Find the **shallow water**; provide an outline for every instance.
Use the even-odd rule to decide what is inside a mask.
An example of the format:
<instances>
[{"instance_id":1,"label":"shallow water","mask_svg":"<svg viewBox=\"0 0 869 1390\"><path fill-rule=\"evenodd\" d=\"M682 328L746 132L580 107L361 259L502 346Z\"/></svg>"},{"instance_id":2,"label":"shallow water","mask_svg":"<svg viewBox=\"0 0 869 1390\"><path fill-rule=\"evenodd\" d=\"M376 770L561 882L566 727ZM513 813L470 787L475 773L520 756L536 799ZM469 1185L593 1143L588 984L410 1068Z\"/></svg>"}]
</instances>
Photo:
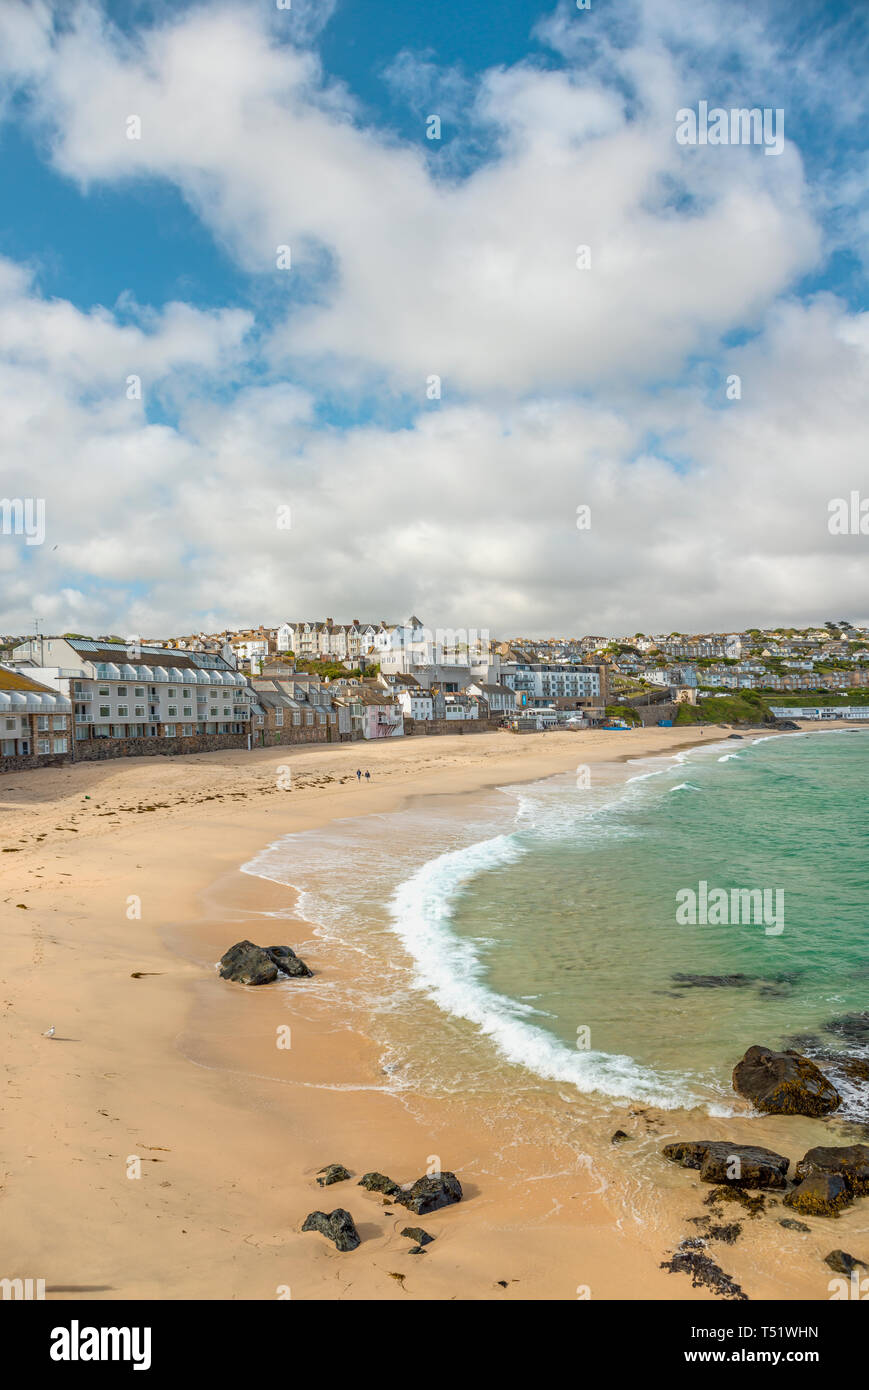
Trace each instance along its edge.
<instances>
[{"instance_id":1,"label":"shallow water","mask_svg":"<svg viewBox=\"0 0 869 1390\"><path fill-rule=\"evenodd\" d=\"M347 957L350 981L329 1001L348 1021L355 1018L382 1043L384 1062L397 1087L471 1098L558 1088L561 1096L582 1095L598 1104L631 1100L668 1108L700 1104L711 1113L727 1114L733 1102L729 1078L734 1061L754 1041L777 1045L796 1034L816 1034L825 1046L841 1045L823 1026L839 1014L868 1008L869 960L865 915L869 742L864 732L818 731L805 735L743 738L632 765L599 765L572 775L470 797L425 799L399 813L337 822L325 830L286 836L246 866L246 870L302 888L301 910ZM764 920L679 922L676 906L704 882L712 889L768 890ZM679 977L744 977L728 984Z\"/></svg>"}]
</instances>

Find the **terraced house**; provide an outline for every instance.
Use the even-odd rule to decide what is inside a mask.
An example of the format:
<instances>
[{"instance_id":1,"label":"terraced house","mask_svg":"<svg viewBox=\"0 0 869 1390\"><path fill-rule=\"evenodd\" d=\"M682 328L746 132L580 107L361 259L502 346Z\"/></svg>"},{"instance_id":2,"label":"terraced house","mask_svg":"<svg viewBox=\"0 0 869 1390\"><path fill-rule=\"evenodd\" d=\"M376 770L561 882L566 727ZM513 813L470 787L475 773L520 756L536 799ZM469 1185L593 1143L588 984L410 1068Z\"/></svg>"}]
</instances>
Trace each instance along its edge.
<instances>
[{"instance_id":1,"label":"terraced house","mask_svg":"<svg viewBox=\"0 0 869 1390\"><path fill-rule=\"evenodd\" d=\"M247 678L218 654L86 639L36 637L14 648L12 658L16 670L32 677L38 669L40 681L69 700L73 710L75 760L151 753L187 753L229 747L248 747L253 696Z\"/></svg>"},{"instance_id":2,"label":"terraced house","mask_svg":"<svg viewBox=\"0 0 869 1390\"><path fill-rule=\"evenodd\" d=\"M46 764L61 764L69 760L71 749L71 702L57 691L35 680L23 672L0 666L0 771L14 771Z\"/></svg>"}]
</instances>

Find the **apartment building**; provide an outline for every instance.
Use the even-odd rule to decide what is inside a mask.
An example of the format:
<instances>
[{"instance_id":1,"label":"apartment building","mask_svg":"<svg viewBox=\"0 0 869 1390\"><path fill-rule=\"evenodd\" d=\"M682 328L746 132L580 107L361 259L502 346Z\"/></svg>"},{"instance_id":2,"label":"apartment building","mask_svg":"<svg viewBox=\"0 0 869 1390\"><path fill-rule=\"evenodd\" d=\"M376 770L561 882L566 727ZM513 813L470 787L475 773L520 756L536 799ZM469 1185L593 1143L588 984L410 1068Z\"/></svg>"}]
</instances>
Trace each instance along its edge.
<instances>
[{"instance_id":1,"label":"apartment building","mask_svg":"<svg viewBox=\"0 0 869 1390\"><path fill-rule=\"evenodd\" d=\"M515 692L517 705L523 707L548 705L555 697L581 697L599 704L607 703L607 667L603 665L564 663L517 662L502 664L499 683Z\"/></svg>"},{"instance_id":2,"label":"apartment building","mask_svg":"<svg viewBox=\"0 0 869 1390\"><path fill-rule=\"evenodd\" d=\"M43 765L62 764L70 760L72 741L71 716L71 701L55 689L37 681L23 671L0 666L0 772L20 770Z\"/></svg>"},{"instance_id":3,"label":"apartment building","mask_svg":"<svg viewBox=\"0 0 869 1390\"><path fill-rule=\"evenodd\" d=\"M129 643L53 637L28 639L13 650L15 668L32 675L37 669L41 680L72 703L76 760L155 752L193 752L212 748L245 746L249 734L253 693L245 676L217 654L173 649Z\"/></svg>"}]
</instances>

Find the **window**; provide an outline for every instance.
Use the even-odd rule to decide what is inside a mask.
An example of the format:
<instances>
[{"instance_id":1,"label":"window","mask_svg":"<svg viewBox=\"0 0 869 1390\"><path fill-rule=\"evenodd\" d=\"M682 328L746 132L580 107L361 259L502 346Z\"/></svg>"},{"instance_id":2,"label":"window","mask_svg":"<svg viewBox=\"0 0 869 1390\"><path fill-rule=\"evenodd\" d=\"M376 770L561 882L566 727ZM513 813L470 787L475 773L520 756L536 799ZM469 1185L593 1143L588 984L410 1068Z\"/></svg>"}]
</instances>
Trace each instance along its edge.
<instances>
[{"instance_id":1,"label":"window","mask_svg":"<svg viewBox=\"0 0 869 1390\"><path fill-rule=\"evenodd\" d=\"M77 740L88 739L88 730L87 726L76 726L75 736Z\"/></svg>"},{"instance_id":2,"label":"window","mask_svg":"<svg viewBox=\"0 0 869 1390\"><path fill-rule=\"evenodd\" d=\"M183 707L183 712L184 716L188 716L188 717L192 715L192 706L187 705Z\"/></svg>"},{"instance_id":3,"label":"window","mask_svg":"<svg viewBox=\"0 0 869 1390\"><path fill-rule=\"evenodd\" d=\"M293 711L293 725L298 727L301 723L301 711Z\"/></svg>"},{"instance_id":4,"label":"window","mask_svg":"<svg viewBox=\"0 0 869 1390\"><path fill-rule=\"evenodd\" d=\"M143 698L145 694L145 690L144 687L136 687L134 690L134 696L137 698Z\"/></svg>"},{"instance_id":5,"label":"window","mask_svg":"<svg viewBox=\"0 0 869 1390\"><path fill-rule=\"evenodd\" d=\"M135 716L144 717L145 713L145 707L142 705L137 705L134 709Z\"/></svg>"},{"instance_id":6,"label":"window","mask_svg":"<svg viewBox=\"0 0 869 1390\"><path fill-rule=\"evenodd\" d=\"M185 724L183 727L183 736L192 736L193 732L193 726L189 724Z\"/></svg>"},{"instance_id":7,"label":"window","mask_svg":"<svg viewBox=\"0 0 869 1390\"><path fill-rule=\"evenodd\" d=\"M170 738L176 736L176 728L175 724L167 724L165 727L165 736Z\"/></svg>"},{"instance_id":8,"label":"window","mask_svg":"<svg viewBox=\"0 0 869 1390\"><path fill-rule=\"evenodd\" d=\"M66 717L62 715L57 715L53 717L53 730L66 730Z\"/></svg>"},{"instance_id":9,"label":"window","mask_svg":"<svg viewBox=\"0 0 869 1390\"><path fill-rule=\"evenodd\" d=\"M101 724L99 725L95 725L94 730L94 737L106 738L110 736L109 726Z\"/></svg>"},{"instance_id":10,"label":"window","mask_svg":"<svg viewBox=\"0 0 869 1390\"><path fill-rule=\"evenodd\" d=\"M99 708L99 714L101 718L108 718L110 715L110 705L101 705Z\"/></svg>"},{"instance_id":11,"label":"window","mask_svg":"<svg viewBox=\"0 0 869 1390\"><path fill-rule=\"evenodd\" d=\"M8 730L14 730L17 726L17 722L16 718L6 718L5 723L5 728Z\"/></svg>"},{"instance_id":12,"label":"window","mask_svg":"<svg viewBox=\"0 0 869 1390\"><path fill-rule=\"evenodd\" d=\"M42 715L38 715L38 731L47 731L49 727L49 723L48 716Z\"/></svg>"},{"instance_id":13,"label":"window","mask_svg":"<svg viewBox=\"0 0 869 1390\"><path fill-rule=\"evenodd\" d=\"M121 739L126 736L126 727L123 725L112 725L112 737Z\"/></svg>"},{"instance_id":14,"label":"window","mask_svg":"<svg viewBox=\"0 0 869 1390\"><path fill-rule=\"evenodd\" d=\"M168 710L168 714L171 716L177 716L177 705L169 705Z\"/></svg>"},{"instance_id":15,"label":"window","mask_svg":"<svg viewBox=\"0 0 869 1390\"><path fill-rule=\"evenodd\" d=\"M284 712L282 708L278 708L276 711L276 726L283 726L284 720Z\"/></svg>"},{"instance_id":16,"label":"window","mask_svg":"<svg viewBox=\"0 0 869 1390\"><path fill-rule=\"evenodd\" d=\"M175 688L170 688L167 692L169 698L176 698L176 692Z\"/></svg>"},{"instance_id":17,"label":"window","mask_svg":"<svg viewBox=\"0 0 869 1390\"><path fill-rule=\"evenodd\" d=\"M223 711L224 717L229 717L231 714L231 710L229 706L224 706Z\"/></svg>"},{"instance_id":18,"label":"window","mask_svg":"<svg viewBox=\"0 0 869 1390\"><path fill-rule=\"evenodd\" d=\"M40 738L38 741L38 751L39 755L45 755L50 753L50 740L47 738Z\"/></svg>"},{"instance_id":19,"label":"window","mask_svg":"<svg viewBox=\"0 0 869 1390\"><path fill-rule=\"evenodd\" d=\"M53 752L56 754L62 754L67 752L67 740L65 737L61 738L53 738Z\"/></svg>"},{"instance_id":20,"label":"window","mask_svg":"<svg viewBox=\"0 0 869 1390\"><path fill-rule=\"evenodd\" d=\"M119 704L117 708L117 713L119 717L124 717L128 716L128 706L125 704Z\"/></svg>"},{"instance_id":21,"label":"window","mask_svg":"<svg viewBox=\"0 0 869 1390\"><path fill-rule=\"evenodd\" d=\"M16 742L14 739L3 739L0 743L0 750L4 756L14 756L16 750L15 746Z\"/></svg>"},{"instance_id":22,"label":"window","mask_svg":"<svg viewBox=\"0 0 869 1390\"><path fill-rule=\"evenodd\" d=\"M191 699L191 693L190 689L182 689L182 699Z\"/></svg>"},{"instance_id":23,"label":"window","mask_svg":"<svg viewBox=\"0 0 869 1390\"><path fill-rule=\"evenodd\" d=\"M117 689L116 694L118 698L122 698L127 697L128 691L126 686L119 686Z\"/></svg>"},{"instance_id":24,"label":"window","mask_svg":"<svg viewBox=\"0 0 869 1390\"><path fill-rule=\"evenodd\" d=\"M210 706L210 716L213 718L217 716L218 711L216 706Z\"/></svg>"}]
</instances>

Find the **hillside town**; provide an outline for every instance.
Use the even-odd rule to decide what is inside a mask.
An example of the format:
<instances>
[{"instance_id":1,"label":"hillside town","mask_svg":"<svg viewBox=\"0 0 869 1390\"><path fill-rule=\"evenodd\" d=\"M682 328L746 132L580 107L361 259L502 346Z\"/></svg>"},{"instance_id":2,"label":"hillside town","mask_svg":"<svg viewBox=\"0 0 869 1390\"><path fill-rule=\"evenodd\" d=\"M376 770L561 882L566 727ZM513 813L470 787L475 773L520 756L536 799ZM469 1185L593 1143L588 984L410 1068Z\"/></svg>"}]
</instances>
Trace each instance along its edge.
<instances>
[{"instance_id":1,"label":"hillside town","mask_svg":"<svg viewBox=\"0 0 869 1390\"><path fill-rule=\"evenodd\" d=\"M869 630L842 619L816 628L713 633L494 639L483 629L430 629L414 614L403 622L314 620L176 637L138 637L26 634L0 638L0 771L105 758L429 735L482 733L500 727L520 733L703 721L705 706L717 719L745 716L746 708L722 708L719 697L757 692L747 711L771 719L869 717Z\"/></svg>"}]
</instances>

